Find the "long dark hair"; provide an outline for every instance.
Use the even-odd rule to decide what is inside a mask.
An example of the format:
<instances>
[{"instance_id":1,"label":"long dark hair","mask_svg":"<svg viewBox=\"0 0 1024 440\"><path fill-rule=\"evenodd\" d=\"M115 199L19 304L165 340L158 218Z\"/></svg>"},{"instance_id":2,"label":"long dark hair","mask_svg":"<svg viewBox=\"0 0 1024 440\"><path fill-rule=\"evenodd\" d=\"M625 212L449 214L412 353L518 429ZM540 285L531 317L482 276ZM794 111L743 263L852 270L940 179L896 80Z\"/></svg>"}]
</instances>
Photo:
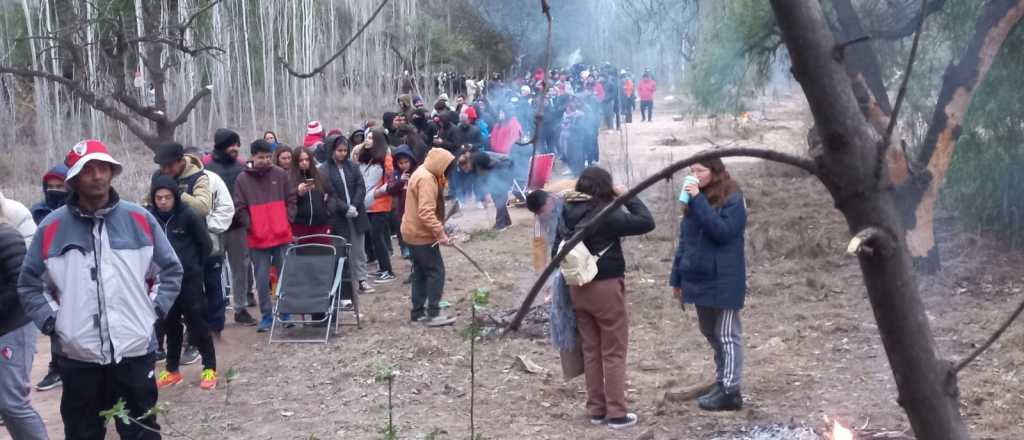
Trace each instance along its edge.
<instances>
[{"instance_id":1,"label":"long dark hair","mask_svg":"<svg viewBox=\"0 0 1024 440\"><path fill-rule=\"evenodd\" d=\"M315 188L323 194L325 186L316 166L316 162L312 153L301 146L297 146L292 151L292 163L289 172L291 178L296 185L302 182L306 179L314 179ZM308 156L310 163L310 168L306 171L301 171L299 163L300 159L303 155Z\"/></svg>"},{"instance_id":2,"label":"long dark hair","mask_svg":"<svg viewBox=\"0 0 1024 440\"><path fill-rule=\"evenodd\" d=\"M367 164L379 164L383 166L386 157L388 153L388 140L385 131L381 129L374 129L370 131L372 134L372 143L368 146L364 146L357 159L360 163Z\"/></svg>"},{"instance_id":3,"label":"long dark hair","mask_svg":"<svg viewBox=\"0 0 1024 440\"><path fill-rule=\"evenodd\" d=\"M740 188L737 182L732 179L721 159L716 158L700 162L698 163L711 171L711 181L701 190L705 195L712 206L716 208L721 208L731 194L740 192Z\"/></svg>"},{"instance_id":4,"label":"long dark hair","mask_svg":"<svg viewBox=\"0 0 1024 440\"><path fill-rule=\"evenodd\" d=\"M599 207L612 202L617 196L615 192L612 177L609 172L602 168L594 166L591 166L583 170L575 186L576 191L589 195L594 206Z\"/></svg>"}]
</instances>

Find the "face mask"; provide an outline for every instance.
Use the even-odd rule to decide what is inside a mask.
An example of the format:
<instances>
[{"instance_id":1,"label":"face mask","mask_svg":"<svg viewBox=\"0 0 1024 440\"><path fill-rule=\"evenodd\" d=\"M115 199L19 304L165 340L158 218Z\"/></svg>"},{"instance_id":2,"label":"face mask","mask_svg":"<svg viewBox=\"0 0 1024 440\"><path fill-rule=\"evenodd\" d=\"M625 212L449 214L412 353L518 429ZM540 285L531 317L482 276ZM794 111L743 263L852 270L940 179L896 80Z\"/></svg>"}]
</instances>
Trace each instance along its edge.
<instances>
[{"instance_id":1,"label":"face mask","mask_svg":"<svg viewBox=\"0 0 1024 440\"><path fill-rule=\"evenodd\" d=\"M45 202L48 207L52 209L57 209L64 205L68 197L69 192L65 190L47 189L45 192Z\"/></svg>"}]
</instances>

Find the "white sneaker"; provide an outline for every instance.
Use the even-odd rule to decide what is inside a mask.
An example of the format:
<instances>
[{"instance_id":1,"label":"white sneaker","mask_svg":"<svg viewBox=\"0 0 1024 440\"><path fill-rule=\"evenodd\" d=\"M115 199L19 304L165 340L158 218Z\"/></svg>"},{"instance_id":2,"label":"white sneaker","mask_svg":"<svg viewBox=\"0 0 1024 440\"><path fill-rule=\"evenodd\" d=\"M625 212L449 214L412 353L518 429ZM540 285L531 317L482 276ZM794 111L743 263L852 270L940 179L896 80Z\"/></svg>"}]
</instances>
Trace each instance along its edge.
<instances>
[{"instance_id":1,"label":"white sneaker","mask_svg":"<svg viewBox=\"0 0 1024 440\"><path fill-rule=\"evenodd\" d=\"M638 416L634 413L628 413L624 418L622 418L626 420L616 419L606 419L608 427L612 429L619 430L625 429L633 426L638 423Z\"/></svg>"}]
</instances>

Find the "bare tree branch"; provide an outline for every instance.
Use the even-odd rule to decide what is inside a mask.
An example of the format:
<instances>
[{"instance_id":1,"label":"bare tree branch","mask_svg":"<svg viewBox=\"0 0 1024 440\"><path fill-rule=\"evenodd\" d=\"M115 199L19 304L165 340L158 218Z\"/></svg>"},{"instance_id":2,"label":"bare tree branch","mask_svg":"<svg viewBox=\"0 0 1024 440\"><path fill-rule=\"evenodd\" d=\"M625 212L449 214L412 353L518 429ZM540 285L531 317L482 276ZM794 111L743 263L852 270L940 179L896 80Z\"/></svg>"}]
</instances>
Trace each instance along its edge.
<instances>
[{"instance_id":1,"label":"bare tree branch","mask_svg":"<svg viewBox=\"0 0 1024 440\"><path fill-rule=\"evenodd\" d=\"M532 139L526 143L516 143L520 145L533 144L527 179L527 184L526 189L530 188L533 172L534 162L533 158L536 157L537 147L537 142L543 123L543 119L549 84L553 79L550 76L550 59L552 27L552 18L550 12L550 7L547 0L540 0L541 10L547 21L547 28L545 52L545 58L544 81L542 81L542 90L539 98L537 101L534 119L535 121Z\"/></svg>"},{"instance_id":2,"label":"bare tree branch","mask_svg":"<svg viewBox=\"0 0 1024 440\"><path fill-rule=\"evenodd\" d=\"M955 377L959 372L967 366L981 354L995 343L1010 326L1024 311L1024 301L1022 301L1015 310L1011 313L1000 327L980 346L966 357L956 364L950 374Z\"/></svg>"},{"instance_id":3,"label":"bare tree branch","mask_svg":"<svg viewBox=\"0 0 1024 440\"><path fill-rule=\"evenodd\" d=\"M875 39L894 40L898 40L906 37L916 32L919 27L919 23L929 16L942 10L945 6L946 0L924 0L926 3L920 12L913 17L897 27L890 29L872 29L867 32Z\"/></svg>"},{"instance_id":4,"label":"bare tree branch","mask_svg":"<svg viewBox=\"0 0 1024 440\"><path fill-rule=\"evenodd\" d=\"M901 106L904 100L916 57L920 38L927 13L927 9L929 4L929 0L922 0L922 9L919 15L920 20L917 24L917 28L915 32L903 79L897 95L893 110L890 116L890 120L883 139L883 145L888 146L892 135L898 121L898 117Z\"/></svg>"},{"instance_id":5,"label":"bare tree branch","mask_svg":"<svg viewBox=\"0 0 1024 440\"><path fill-rule=\"evenodd\" d=\"M282 56L278 55L277 59L283 66L288 73L297 78L306 79L323 72L330 64L344 53L348 48L368 27L376 18L383 9L389 0L382 0L380 4L370 17L344 45L334 54L325 61L318 67L307 73L301 73L295 70Z\"/></svg>"},{"instance_id":6,"label":"bare tree branch","mask_svg":"<svg viewBox=\"0 0 1024 440\"><path fill-rule=\"evenodd\" d=\"M581 242L595 232L597 228L629 200L660 181L671 178L675 173L691 165L711 159L729 157L753 157L791 165L804 170L814 175L818 175L818 165L809 159L771 150L752 148L731 148L702 152L676 162L648 177L633 188L618 197L598 213L563 244L560 250L551 260L546 268L542 271L526 296L517 313L503 332L503 336L518 329L521 322L532 305L536 296L546 283L547 279L576 244Z\"/></svg>"},{"instance_id":7,"label":"bare tree branch","mask_svg":"<svg viewBox=\"0 0 1024 440\"><path fill-rule=\"evenodd\" d=\"M198 91L182 109L176 119L170 123L176 126L184 124L187 120L189 115L202 99L212 94L213 86L211 85L207 85Z\"/></svg>"}]
</instances>

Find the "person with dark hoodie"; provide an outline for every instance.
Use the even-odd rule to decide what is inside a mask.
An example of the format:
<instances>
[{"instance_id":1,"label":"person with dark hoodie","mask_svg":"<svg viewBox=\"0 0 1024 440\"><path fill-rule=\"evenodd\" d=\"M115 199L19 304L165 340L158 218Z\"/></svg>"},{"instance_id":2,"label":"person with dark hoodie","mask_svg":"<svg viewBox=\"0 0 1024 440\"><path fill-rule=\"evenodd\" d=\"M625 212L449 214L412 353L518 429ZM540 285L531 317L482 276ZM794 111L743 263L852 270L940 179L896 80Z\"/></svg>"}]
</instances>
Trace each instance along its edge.
<instances>
[{"instance_id":1,"label":"person with dark hoodie","mask_svg":"<svg viewBox=\"0 0 1024 440\"><path fill-rule=\"evenodd\" d=\"M387 190L387 183L393 172L393 159L390 153L385 133L380 129L371 130L368 137L369 144L364 147L356 158L365 183L366 189L365 203L371 227L369 238L373 254L378 262L379 270L373 274L374 282L380 284L388 283L396 279L390 260L391 248L391 236L389 224L389 218L391 211L392 199Z\"/></svg>"},{"instance_id":2,"label":"person with dark hoodie","mask_svg":"<svg viewBox=\"0 0 1024 440\"><path fill-rule=\"evenodd\" d=\"M212 246L204 218L199 216L183 202L177 182L165 175L158 175L153 178L149 194L152 203L149 207L150 212L157 220L182 264L184 272L180 293L163 320L167 338L167 357L165 370L157 377L157 388L165 388L179 383L184 379L178 369L182 351L184 331L182 320L188 326L190 343L198 349L202 358L203 368L200 378L200 389L213 390L217 384L215 349L206 320L206 301L204 295L204 261L211 251Z\"/></svg>"},{"instance_id":3,"label":"person with dark hoodie","mask_svg":"<svg viewBox=\"0 0 1024 440\"><path fill-rule=\"evenodd\" d=\"M246 238L247 233L241 220L241 216L236 208L235 216L228 230L223 235L228 264L231 269L231 294L235 323L253 327L257 322L246 309L251 291L250 276L250 252ZM230 191L234 192L238 177L245 169L244 163L239 160L240 148L240 137L235 131L220 127L215 133L212 160L206 164L206 169L218 175Z\"/></svg>"},{"instance_id":4,"label":"person with dark hoodie","mask_svg":"<svg viewBox=\"0 0 1024 440\"><path fill-rule=\"evenodd\" d=\"M496 209L496 217L493 230L502 231L509 228L512 224L507 205L509 192L514 176L514 165L512 159L505 155L491 152L466 150L462 152L458 159L458 165L460 170L469 176L477 187L490 196Z\"/></svg>"},{"instance_id":5,"label":"person with dark hoodie","mask_svg":"<svg viewBox=\"0 0 1024 440\"><path fill-rule=\"evenodd\" d=\"M394 160L395 166L394 172L392 178L387 185L387 193L392 196L395 207L392 212L393 218L391 224L398 223L399 227L395 229L398 233L398 240L403 258L410 258L408 249L402 238L400 230L400 226L405 210L406 187L412 173L415 171L417 164L415 157L408 145L403 144L397 147L392 154Z\"/></svg>"},{"instance_id":6,"label":"person with dark hoodie","mask_svg":"<svg viewBox=\"0 0 1024 440\"><path fill-rule=\"evenodd\" d=\"M591 281L579 286L570 285L570 295L582 344L588 411L591 417L591 423L597 425L605 423L612 429L623 429L635 425L638 420L637 414L629 413L626 404L626 361L628 349L628 322L625 297L624 275L626 266L621 241L622 237L648 233L655 228L655 223L649 210L639 198L633 198L625 203L625 209L615 213L581 243L597 258L597 274ZM598 166L584 169L576 184L576 191L567 195L551 252L555 256L564 241L571 237L584 225L617 197L627 191L623 186L615 187L610 173Z\"/></svg>"},{"instance_id":7,"label":"person with dark hoodie","mask_svg":"<svg viewBox=\"0 0 1024 440\"><path fill-rule=\"evenodd\" d=\"M0 205L0 419L13 439L44 440L48 438L42 418L31 405L29 397L30 377L38 336L38 331L33 324L31 318L27 316L18 295L17 284L19 275L26 252L25 238L18 230L8 223ZM61 383L59 374L56 383Z\"/></svg>"},{"instance_id":8,"label":"person with dark hoodie","mask_svg":"<svg viewBox=\"0 0 1024 440\"><path fill-rule=\"evenodd\" d=\"M288 174L280 168L272 165L272 153L270 144L261 139L251 143L250 150L253 166L237 177L233 197L236 208L236 214L247 231L246 237L254 268L254 280L259 302L261 319L257 332L269 331L273 317L270 291L271 283L271 266L282 267L284 247L293 241L291 224L295 217L297 209L295 188L290 185Z\"/></svg>"},{"instance_id":9,"label":"person with dark hoodie","mask_svg":"<svg viewBox=\"0 0 1024 440\"><path fill-rule=\"evenodd\" d=\"M375 289L367 282L367 258L365 252L365 235L371 229L364 205L366 189L361 172L356 164L348 158L350 149L343 136L325 138L325 144L330 146L332 153L331 160L320 165L318 172L323 176L328 197L328 220L332 234L344 237L351 245L349 249L352 277L357 280L361 293L374 293Z\"/></svg>"},{"instance_id":10,"label":"person with dark hoodie","mask_svg":"<svg viewBox=\"0 0 1024 440\"><path fill-rule=\"evenodd\" d=\"M44 200L33 205L30 210L35 224L41 224L47 215L63 206L69 194L65 186L64 180L68 170L67 166L62 163L50 169L42 178ZM59 342L57 338L51 337L51 358L46 376L34 387L39 391L46 391L61 385L61 379L56 363L56 355L59 351L57 346Z\"/></svg>"},{"instance_id":11,"label":"person with dark hoodie","mask_svg":"<svg viewBox=\"0 0 1024 440\"><path fill-rule=\"evenodd\" d=\"M326 183L319 173L312 155L302 147L296 147L293 152L294 162L289 171L292 186L296 186L297 200L297 212L292 224L292 232L294 237L304 237L310 235L326 234L329 232ZM318 240L312 239L302 243L316 243L331 244L330 239Z\"/></svg>"}]
</instances>

